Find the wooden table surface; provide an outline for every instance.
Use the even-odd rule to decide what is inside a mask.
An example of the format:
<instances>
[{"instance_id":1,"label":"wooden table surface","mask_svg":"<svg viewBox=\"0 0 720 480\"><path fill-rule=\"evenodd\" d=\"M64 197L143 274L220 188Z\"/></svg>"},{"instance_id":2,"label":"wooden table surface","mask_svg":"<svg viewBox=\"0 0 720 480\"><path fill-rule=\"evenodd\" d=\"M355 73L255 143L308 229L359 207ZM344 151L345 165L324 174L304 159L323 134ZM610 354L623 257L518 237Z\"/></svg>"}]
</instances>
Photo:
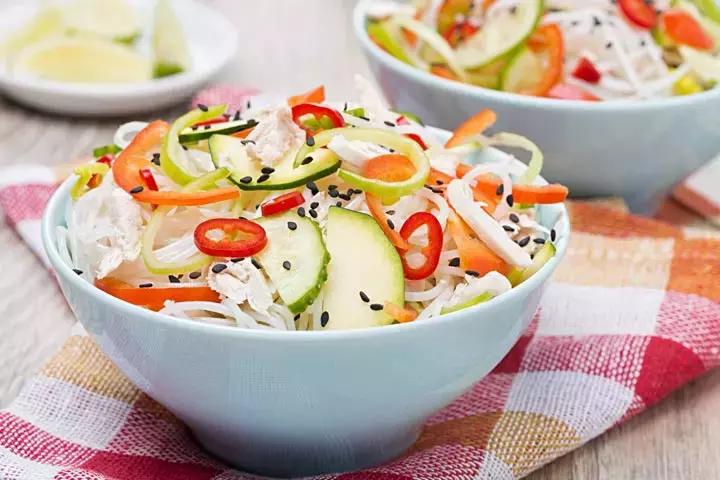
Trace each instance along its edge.
<instances>
[{"instance_id":1,"label":"wooden table surface","mask_svg":"<svg viewBox=\"0 0 720 480\"><path fill-rule=\"evenodd\" d=\"M300 92L323 82L331 99L354 98L352 78L355 72L370 76L350 26L350 12L356 0L278 0L272 1L205 0L235 22L243 39L238 55L218 80L257 87L270 92ZM686 387L652 409L530 476L534 480L565 479L579 480L592 479L720 479L720 372L716 371ZM38 370L66 339L74 319L49 274L0 218L0 406L8 404L18 392L24 379ZM24 109L0 97L0 166L11 164L62 164L97 145L109 143L119 120L80 120L46 115ZM173 111L148 112L140 117L170 117L182 108ZM13 0L0 0L1 8Z\"/></svg>"}]
</instances>

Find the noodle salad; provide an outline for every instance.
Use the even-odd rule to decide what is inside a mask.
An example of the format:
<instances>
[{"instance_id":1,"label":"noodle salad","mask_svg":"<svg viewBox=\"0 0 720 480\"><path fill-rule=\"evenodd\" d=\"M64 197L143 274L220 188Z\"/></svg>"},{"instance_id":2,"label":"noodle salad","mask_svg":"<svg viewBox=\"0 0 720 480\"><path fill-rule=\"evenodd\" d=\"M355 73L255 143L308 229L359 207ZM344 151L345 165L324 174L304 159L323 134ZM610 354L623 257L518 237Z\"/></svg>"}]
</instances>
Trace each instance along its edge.
<instances>
[{"instance_id":1,"label":"noodle salad","mask_svg":"<svg viewBox=\"0 0 720 480\"><path fill-rule=\"evenodd\" d=\"M482 87L526 95L563 99L591 101L653 98L696 93L711 89L720 79L720 7L712 0L418 0L411 3L400 3L378 0L367 7L367 32L373 42L399 60L438 76Z\"/></svg>"},{"instance_id":2,"label":"noodle salad","mask_svg":"<svg viewBox=\"0 0 720 480\"><path fill-rule=\"evenodd\" d=\"M64 226L57 227L58 250L63 259L83 280L124 301L184 320L251 329L308 330L354 329L417 321L463 309L501 295L529 278L555 254L554 243L566 228L547 229L537 221L538 205L564 202L568 192L563 185L535 185L543 155L529 139L508 133L482 134L495 120L495 113L486 109L462 124L444 145L414 115L391 111L363 77L356 77L360 102L341 105L326 104L322 87L279 103L229 114L225 105L200 106L174 121L132 122L119 127L112 145L95 149L95 161L78 167ZM532 154L528 166L494 147L498 145L524 148ZM478 152L489 158L475 167L463 161Z\"/></svg>"}]
</instances>

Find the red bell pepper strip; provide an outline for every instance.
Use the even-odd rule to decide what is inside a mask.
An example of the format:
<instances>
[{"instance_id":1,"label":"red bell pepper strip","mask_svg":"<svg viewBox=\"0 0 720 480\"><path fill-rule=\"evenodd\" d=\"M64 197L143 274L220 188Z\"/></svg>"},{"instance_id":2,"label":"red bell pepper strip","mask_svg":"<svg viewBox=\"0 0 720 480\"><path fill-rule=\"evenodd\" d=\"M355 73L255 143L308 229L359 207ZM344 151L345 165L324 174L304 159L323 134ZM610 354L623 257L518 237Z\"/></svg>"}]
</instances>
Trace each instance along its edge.
<instances>
[{"instance_id":1,"label":"red bell pepper strip","mask_svg":"<svg viewBox=\"0 0 720 480\"><path fill-rule=\"evenodd\" d=\"M294 96L289 97L287 102L290 107L303 103L322 103L325 99L325 94L324 87L322 85L308 92Z\"/></svg>"},{"instance_id":2,"label":"red bell pepper strip","mask_svg":"<svg viewBox=\"0 0 720 480\"><path fill-rule=\"evenodd\" d=\"M140 170L144 168L152 168L152 163L145 158L152 150L158 148L168 131L169 126L166 122L158 120L151 123L138 133L128 146L117 156L112 166L113 177L117 185L130 194L138 201L158 205L181 206L193 206L210 204L239 197L240 191L234 187L219 188L207 191L190 192L170 191L155 191L143 187L144 181ZM138 192L138 187L142 187Z\"/></svg>"},{"instance_id":3,"label":"red bell pepper strip","mask_svg":"<svg viewBox=\"0 0 720 480\"><path fill-rule=\"evenodd\" d=\"M620 9L631 22L640 27L648 29L652 28L657 23L657 15L651 2L647 2L644 0L618 0L618 2Z\"/></svg>"},{"instance_id":4,"label":"red bell pepper strip","mask_svg":"<svg viewBox=\"0 0 720 480\"><path fill-rule=\"evenodd\" d=\"M294 122L310 135L316 134L319 130L314 131L310 129L301 122L301 118L307 115L311 115L319 121L324 117L329 118L335 128L341 128L345 126L345 122L340 112L336 110L326 106L313 103L300 103L292 107L292 114Z\"/></svg>"},{"instance_id":5,"label":"red bell pepper strip","mask_svg":"<svg viewBox=\"0 0 720 480\"><path fill-rule=\"evenodd\" d=\"M481 133L494 124L497 118L497 116L493 110L485 109L476 114L467 120L456 129L451 137L445 145L445 148L450 148L461 145L469 140L470 137Z\"/></svg>"},{"instance_id":6,"label":"red bell pepper strip","mask_svg":"<svg viewBox=\"0 0 720 480\"><path fill-rule=\"evenodd\" d=\"M592 84L597 84L600 80L602 76L601 72L597 68L590 60L585 57L581 57L571 74L574 77Z\"/></svg>"},{"instance_id":7,"label":"red bell pepper strip","mask_svg":"<svg viewBox=\"0 0 720 480\"><path fill-rule=\"evenodd\" d=\"M119 280L111 278L97 279L94 284L99 289L123 301L157 311L162 309L166 300L178 302L187 301L201 301L220 302L219 294L208 287L188 287L184 286L172 287L160 287L138 288Z\"/></svg>"},{"instance_id":8,"label":"red bell pepper strip","mask_svg":"<svg viewBox=\"0 0 720 480\"><path fill-rule=\"evenodd\" d=\"M425 151L428 147L426 143L425 143L421 136L415 133L405 133L404 136L414 141Z\"/></svg>"},{"instance_id":9,"label":"red bell pepper strip","mask_svg":"<svg viewBox=\"0 0 720 480\"><path fill-rule=\"evenodd\" d=\"M112 164L114 157L112 154L108 154L101 157L96 160L96 163L103 163L110 167L112 166Z\"/></svg>"},{"instance_id":10,"label":"red bell pepper strip","mask_svg":"<svg viewBox=\"0 0 720 480\"><path fill-rule=\"evenodd\" d=\"M675 42L700 50L708 51L714 49L715 43L712 37L707 33L696 19L686 11L676 8L672 8L662 12L660 19L662 30Z\"/></svg>"},{"instance_id":11,"label":"red bell pepper strip","mask_svg":"<svg viewBox=\"0 0 720 480\"><path fill-rule=\"evenodd\" d=\"M479 239L475 237L472 231L462 219L452 210L448 222L448 228L452 237L456 244L459 252L461 269L477 271L481 277L493 270L507 276L512 267L496 254L483 242Z\"/></svg>"},{"instance_id":12,"label":"red bell pepper strip","mask_svg":"<svg viewBox=\"0 0 720 480\"><path fill-rule=\"evenodd\" d=\"M385 305L384 311L399 323L407 323L415 320L418 316L418 312L411 308L406 308L398 306L391 302L386 302Z\"/></svg>"},{"instance_id":13,"label":"red bell pepper strip","mask_svg":"<svg viewBox=\"0 0 720 480\"><path fill-rule=\"evenodd\" d=\"M200 223L194 231L194 243L201 252L214 257L249 257L261 251L267 244L267 234L262 226L249 220L241 218L213 218ZM207 237L207 233L214 230L222 230L226 235L223 239L215 240ZM250 238L244 238L237 240L231 238L238 233L248 234Z\"/></svg>"},{"instance_id":14,"label":"red bell pepper strip","mask_svg":"<svg viewBox=\"0 0 720 480\"><path fill-rule=\"evenodd\" d=\"M544 51L547 57L547 64L543 73L539 81L534 87L524 90L519 93L535 96L546 96L550 89L560 81L563 75L564 53L564 44L561 29L555 24L546 24L537 29L528 42L528 47L535 52Z\"/></svg>"},{"instance_id":15,"label":"red bell pepper strip","mask_svg":"<svg viewBox=\"0 0 720 480\"><path fill-rule=\"evenodd\" d=\"M407 219L400 230L401 237L407 242L412 234L423 226L427 227L428 244L420 250L425 257L425 263L418 267L413 267L409 265L406 259L406 251L399 252L403 266L405 277L410 280L419 280L427 278L434 272L438 265L443 244L443 233L441 225L437 219L433 214L421 211L413 214Z\"/></svg>"},{"instance_id":16,"label":"red bell pepper strip","mask_svg":"<svg viewBox=\"0 0 720 480\"><path fill-rule=\"evenodd\" d=\"M546 96L550 98L568 100L591 101L602 101L602 99L578 87L561 83L559 83L552 87Z\"/></svg>"},{"instance_id":17,"label":"red bell pepper strip","mask_svg":"<svg viewBox=\"0 0 720 480\"><path fill-rule=\"evenodd\" d=\"M272 200L261 205L261 211L263 216L268 216L283 212L294 208L304 203L305 199L301 193L297 191L293 191L282 195Z\"/></svg>"}]
</instances>

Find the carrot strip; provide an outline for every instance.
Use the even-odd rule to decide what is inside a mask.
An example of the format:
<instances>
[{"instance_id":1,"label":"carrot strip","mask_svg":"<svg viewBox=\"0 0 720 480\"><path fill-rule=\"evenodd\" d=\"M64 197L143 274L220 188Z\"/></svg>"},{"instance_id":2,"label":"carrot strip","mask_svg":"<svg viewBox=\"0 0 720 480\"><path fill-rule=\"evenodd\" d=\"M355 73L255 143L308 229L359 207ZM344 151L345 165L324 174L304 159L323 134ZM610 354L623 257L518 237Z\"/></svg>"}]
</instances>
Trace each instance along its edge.
<instances>
[{"instance_id":1,"label":"carrot strip","mask_svg":"<svg viewBox=\"0 0 720 480\"><path fill-rule=\"evenodd\" d=\"M467 120L456 129L452 136L448 141L445 146L447 148L458 146L464 143L468 140L468 137L481 133L494 124L497 118L495 112L486 108Z\"/></svg>"},{"instance_id":2,"label":"carrot strip","mask_svg":"<svg viewBox=\"0 0 720 480\"><path fill-rule=\"evenodd\" d=\"M325 98L325 93L323 84L322 85L308 92L294 96L289 97L287 102L290 107L303 103L320 103L324 102Z\"/></svg>"}]
</instances>

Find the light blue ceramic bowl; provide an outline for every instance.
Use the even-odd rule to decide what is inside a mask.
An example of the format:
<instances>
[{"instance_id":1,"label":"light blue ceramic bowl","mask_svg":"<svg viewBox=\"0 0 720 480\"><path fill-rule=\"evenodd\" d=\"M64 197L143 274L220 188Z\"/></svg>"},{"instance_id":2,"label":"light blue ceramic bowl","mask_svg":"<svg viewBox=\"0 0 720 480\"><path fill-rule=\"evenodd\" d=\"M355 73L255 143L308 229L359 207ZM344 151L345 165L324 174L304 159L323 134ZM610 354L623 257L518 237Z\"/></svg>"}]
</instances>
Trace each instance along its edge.
<instances>
[{"instance_id":1,"label":"light blue ceramic bowl","mask_svg":"<svg viewBox=\"0 0 720 480\"><path fill-rule=\"evenodd\" d=\"M377 82L393 107L399 110L415 113L428 123L447 129L453 129L470 116L485 108L493 109L499 116L493 131L507 131L523 135L538 144L546 159L543 175L549 180L566 184L574 196L600 196L613 195L625 197L633 210L639 213L652 213L670 188L720 152L720 88L694 95L643 101L594 102L564 101L523 96L467 85L437 77L405 64L378 48L369 38L365 29L365 11L371 0L360 0L354 11L354 29Z\"/></svg>"},{"instance_id":2,"label":"light blue ceramic bowl","mask_svg":"<svg viewBox=\"0 0 720 480\"><path fill-rule=\"evenodd\" d=\"M501 360L529 324L551 276L567 249L568 233L561 236L556 243L557 254L530 279L513 290L490 301L465 310L420 322L365 330L318 332L282 332L234 329L168 317L131 305L108 295L77 276L58 254L55 235L57 225L63 225L72 179L67 180L52 197L42 220L44 246L64 294L78 319L112 361L142 390L164 405L190 427L198 441L212 453L241 469L276 476L295 476L360 469L385 462L403 453L416 439L426 418L445 406L488 373ZM562 204L542 208L540 221L548 226L561 217L567 225L567 212Z\"/></svg>"}]
</instances>

